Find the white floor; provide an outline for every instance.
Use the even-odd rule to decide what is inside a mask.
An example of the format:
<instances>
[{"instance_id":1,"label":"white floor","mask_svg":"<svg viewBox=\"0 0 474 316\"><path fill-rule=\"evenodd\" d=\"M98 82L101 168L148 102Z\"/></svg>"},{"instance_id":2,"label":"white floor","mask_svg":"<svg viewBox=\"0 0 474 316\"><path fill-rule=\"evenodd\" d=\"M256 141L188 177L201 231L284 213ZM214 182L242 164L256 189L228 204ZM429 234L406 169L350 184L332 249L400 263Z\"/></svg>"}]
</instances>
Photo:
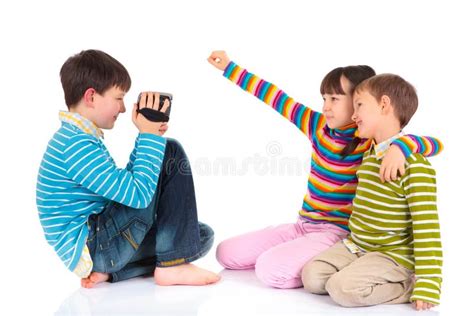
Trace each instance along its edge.
<instances>
[{"instance_id":1,"label":"white floor","mask_svg":"<svg viewBox=\"0 0 474 316\"><path fill-rule=\"evenodd\" d=\"M222 279L217 285L202 287L191 287L187 286L165 287L156 286L151 278L139 278L115 284L103 284L94 289L88 290L80 288L64 299L54 315L113 315L117 314L132 315L255 315L381 315L408 315L416 313L409 304L388 306L378 306L367 308L343 308L334 304L328 296L320 296L309 294L302 289L284 290L272 289L261 284L256 278L253 270L239 271L221 270ZM440 315L437 311L423 312L423 315Z\"/></svg>"}]
</instances>

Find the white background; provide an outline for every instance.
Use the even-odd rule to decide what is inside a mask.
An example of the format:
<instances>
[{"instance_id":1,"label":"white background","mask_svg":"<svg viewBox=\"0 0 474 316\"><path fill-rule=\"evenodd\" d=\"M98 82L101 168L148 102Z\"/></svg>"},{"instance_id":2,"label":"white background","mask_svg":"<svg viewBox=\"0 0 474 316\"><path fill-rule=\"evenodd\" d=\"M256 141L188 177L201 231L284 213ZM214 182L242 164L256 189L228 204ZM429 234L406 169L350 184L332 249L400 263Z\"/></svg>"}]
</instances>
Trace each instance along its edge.
<instances>
[{"instance_id":1,"label":"white background","mask_svg":"<svg viewBox=\"0 0 474 316\"><path fill-rule=\"evenodd\" d=\"M354 64L369 64L378 72L395 72L416 85L421 105L405 132L439 137L445 145L444 153L430 160L437 170L439 210L445 256L442 307L451 310L468 303L472 279L472 145L468 132L472 127L473 28L472 9L463 1L213 1L18 1L0 4L1 164L0 193L2 286L8 293L1 298L3 310L52 314L65 298L78 287L78 279L65 269L43 237L35 205L35 185L37 170L47 142L59 125L58 111L65 108L58 70L68 57L84 49L101 49L115 57L127 67L134 83L125 100L129 110L140 90L171 91L174 95L171 123L167 136L179 139L186 149L194 169L200 219L214 227L217 242L236 234L278 223L294 221L304 196L311 149L310 144L300 132L266 106L227 81L205 60L213 49L226 49L233 60L260 76L276 84L297 100L317 110L321 110L320 81L332 68ZM123 166L126 162L136 134L128 112L120 117L113 131L106 131L105 142L118 164ZM219 271L213 251L204 261L204 266ZM285 161L291 161L298 170L279 169ZM256 160L266 162L269 169L256 169ZM223 163L236 168L225 170Z\"/></svg>"}]
</instances>

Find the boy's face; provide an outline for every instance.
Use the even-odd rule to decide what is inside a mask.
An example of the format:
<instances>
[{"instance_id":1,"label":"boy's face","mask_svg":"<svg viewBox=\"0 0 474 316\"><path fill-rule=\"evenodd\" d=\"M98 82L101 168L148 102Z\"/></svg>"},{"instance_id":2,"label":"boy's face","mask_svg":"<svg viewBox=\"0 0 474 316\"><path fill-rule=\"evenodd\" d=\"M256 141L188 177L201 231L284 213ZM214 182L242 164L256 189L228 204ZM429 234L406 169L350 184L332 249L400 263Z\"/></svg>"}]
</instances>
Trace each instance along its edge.
<instances>
[{"instance_id":1,"label":"boy's face","mask_svg":"<svg viewBox=\"0 0 474 316\"><path fill-rule=\"evenodd\" d=\"M340 128L352 123L351 117L353 112L352 98L349 92L351 85L349 81L343 76L341 78L341 84L343 89L345 93L344 95L338 94L323 94L324 105L323 106L323 113L326 119L327 125L332 129L336 128Z\"/></svg>"},{"instance_id":2,"label":"boy's face","mask_svg":"<svg viewBox=\"0 0 474 316\"><path fill-rule=\"evenodd\" d=\"M95 93L93 102L95 106L94 109L94 122L99 128L104 129L112 129L119 114L126 111L124 103L124 97L126 93L119 88L114 86L105 91L102 95Z\"/></svg>"},{"instance_id":3,"label":"boy's face","mask_svg":"<svg viewBox=\"0 0 474 316\"><path fill-rule=\"evenodd\" d=\"M354 94L353 102L353 106L354 112L352 116L352 120L357 124L359 133L359 137L364 138L370 139L375 138L382 116L382 111L381 106L377 100L367 91L363 90L364 91L359 91Z\"/></svg>"}]
</instances>

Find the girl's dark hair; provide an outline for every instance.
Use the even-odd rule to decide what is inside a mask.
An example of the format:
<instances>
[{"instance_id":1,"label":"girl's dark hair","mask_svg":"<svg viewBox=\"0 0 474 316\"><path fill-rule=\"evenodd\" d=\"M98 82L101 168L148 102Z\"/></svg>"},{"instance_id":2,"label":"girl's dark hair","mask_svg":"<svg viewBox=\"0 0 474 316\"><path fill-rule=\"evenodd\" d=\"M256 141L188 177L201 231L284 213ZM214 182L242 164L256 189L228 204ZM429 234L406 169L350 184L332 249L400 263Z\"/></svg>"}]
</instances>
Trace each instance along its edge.
<instances>
[{"instance_id":1,"label":"girl's dark hair","mask_svg":"<svg viewBox=\"0 0 474 316\"><path fill-rule=\"evenodd\" d=\"M70 108L76 105L81 99L85 91L90 88L94 88L99 94L103 94L108 89L115 86L127 93L131 86L131 79L125 67L117 60L104 52L97 50L85 50L67 59L60 71L60 77L63 88L66 105Z\"/></svg>"},{"instance_id":2,"label":"girl's dark hair","mask_svg":"<svg viewBox=\"0 0 474 316\"><path fill-rule=\"evenodd\" d=\"M348 155L352 154L357 147L360 143L361 142L361 138L357 137L355 137L341 150L340 154L342 157L342 159L346 158Z\"/></svg>"},{"instance_id":3,"label":"girl's dark hair","mask_svg":"<svg viewBox=\"0 0 474 316\"><path fill-rule=\"evenodd\" d=\"M321 83L320 90L321 94L338 94L345 95L346 93L343 89L341 83L341 77L344 76L351 83L350 91L347 91L351 96L356 86L363 81L375 75L375 71L369 66L365 65L358 65L356 66L338 67L329 72L324 78Z\"/></svg>"},{"instance_id":4,"label":"girl's dark hair","mask_svg":"<svg viewBox=\"0 0 474 316\"><path fill-rule=\"evenodd\" d=\"M357 85L363 81L371 77L376 75L375 71L369 66L365 65L358 65L354 66L340 67L334 69L327 74L322 81L320 88L321 94L337 94L346 95L346 93L352 95ZM360 137L354 137L342 150L340 153L343 159L352 153L353 153L361 141ZM350 82L350 90L346 92L343 89L341 82L342 75Z\"/></svg>"}]
</instances>

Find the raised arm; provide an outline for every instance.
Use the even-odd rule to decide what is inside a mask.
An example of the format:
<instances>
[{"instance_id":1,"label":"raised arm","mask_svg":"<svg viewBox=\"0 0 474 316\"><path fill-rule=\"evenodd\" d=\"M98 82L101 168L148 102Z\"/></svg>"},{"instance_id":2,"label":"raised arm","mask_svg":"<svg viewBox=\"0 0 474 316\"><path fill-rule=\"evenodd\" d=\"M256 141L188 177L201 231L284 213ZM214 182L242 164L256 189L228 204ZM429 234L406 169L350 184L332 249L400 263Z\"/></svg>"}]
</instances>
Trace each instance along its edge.
<instances>
[{"instance_id":1,"label":"raised arm","mask_svg":"<svg viewBox=\"0 0 474 316\"><path fill-rule=\"evenodd\" d=\"M129 161L126 166L126 170L131 171L134 163L136 159L136 154L139 137L137 136L136 140L135 141L134 150L133 148L131 155L130 153Z\"/></svg>"},{"instance_id":2,"label":"raised arm","mask_svg":"<svg viewBox=\"0 0 474 316\"><path fill-rule=\"evenodd\" d=\"M75 181L96 194L106 198L134 208L143 208L148 206L154 195L163 160L166 143L166 139L160 136L152 134L140 134L137 140L137 145L135 154L136 158L130 170L118 168L115 163L106 156L97 140L87 135L82 135L73 137L65 150L69 158L65 160L65 165L68 175Z\"/></svg>"},{"instance_id":3,"label":"raised arm","mask_svg":"<svg viewBox=\"0 0 474 316\"><path fill-rule=\"evenodd\" d=\"M140 105L135 102L132 114L132 120L139 130L139 131L143 133L147 133L156 134L156 130L159 136L163 136L166 132L168 128L167 123L151 122L146 119L141 115L137 115L137 108L150 107L150 104L146 104L147 100L148 101L154 100L157 104L159 101L159 93L155 92L141 92ZM129 158L129 162L127 163L126 170L131 171L135 162L137 154L137 149L139 142L140 136L139 134L135 140L134 148ZM166 100L162 110L164 113L169 105L169 100ZM154 98L149 97L153 94L155 94Z\"/></svg>"},{"instance_id":4,"label":"raised arm","mask_svg":"<svg viewBox=\"0 0 474 316\"><path fill-rule=\"evenodd\" d=\"M140 132L130 162L125 169L118 168L112 160L104 154L103 145L95 138L89 135L81 134L71 138L64 152L68 157L65 161L66 172L72 179L96 194L106 198L134 208L144 208L149 205L155 192L164 156L166 144L166 139L161 136L167 130L163 126L164 122L153 122L146 119L143 115L138 113L137 108L149 108L158 111L159 93L148 92L146 99L143 94L139 104L135 104L132 113L132 121ZM165 104L161 111L165 111L169 104ZM152 94L156 96L151 98Z\"/></svg>"},{"instance_id":5,"label":"raised arm","mask_svg":"<svg viewBox=\"0 0 474 316\"><path fill-rule=\"evenodd\" d=\"M308 138L312 139L315 131L323 126L325 121L321 113L314 111L300 103L297 102L283 91L273 84L262 79L236 64L229 59L225 52L221 51L217 51L212 53L208 60L213 65L224 72L223 75L230 80L246 91L250 93L265 103L269 105L275 110L301 130Z\"/></svg>"}]
</instances>

